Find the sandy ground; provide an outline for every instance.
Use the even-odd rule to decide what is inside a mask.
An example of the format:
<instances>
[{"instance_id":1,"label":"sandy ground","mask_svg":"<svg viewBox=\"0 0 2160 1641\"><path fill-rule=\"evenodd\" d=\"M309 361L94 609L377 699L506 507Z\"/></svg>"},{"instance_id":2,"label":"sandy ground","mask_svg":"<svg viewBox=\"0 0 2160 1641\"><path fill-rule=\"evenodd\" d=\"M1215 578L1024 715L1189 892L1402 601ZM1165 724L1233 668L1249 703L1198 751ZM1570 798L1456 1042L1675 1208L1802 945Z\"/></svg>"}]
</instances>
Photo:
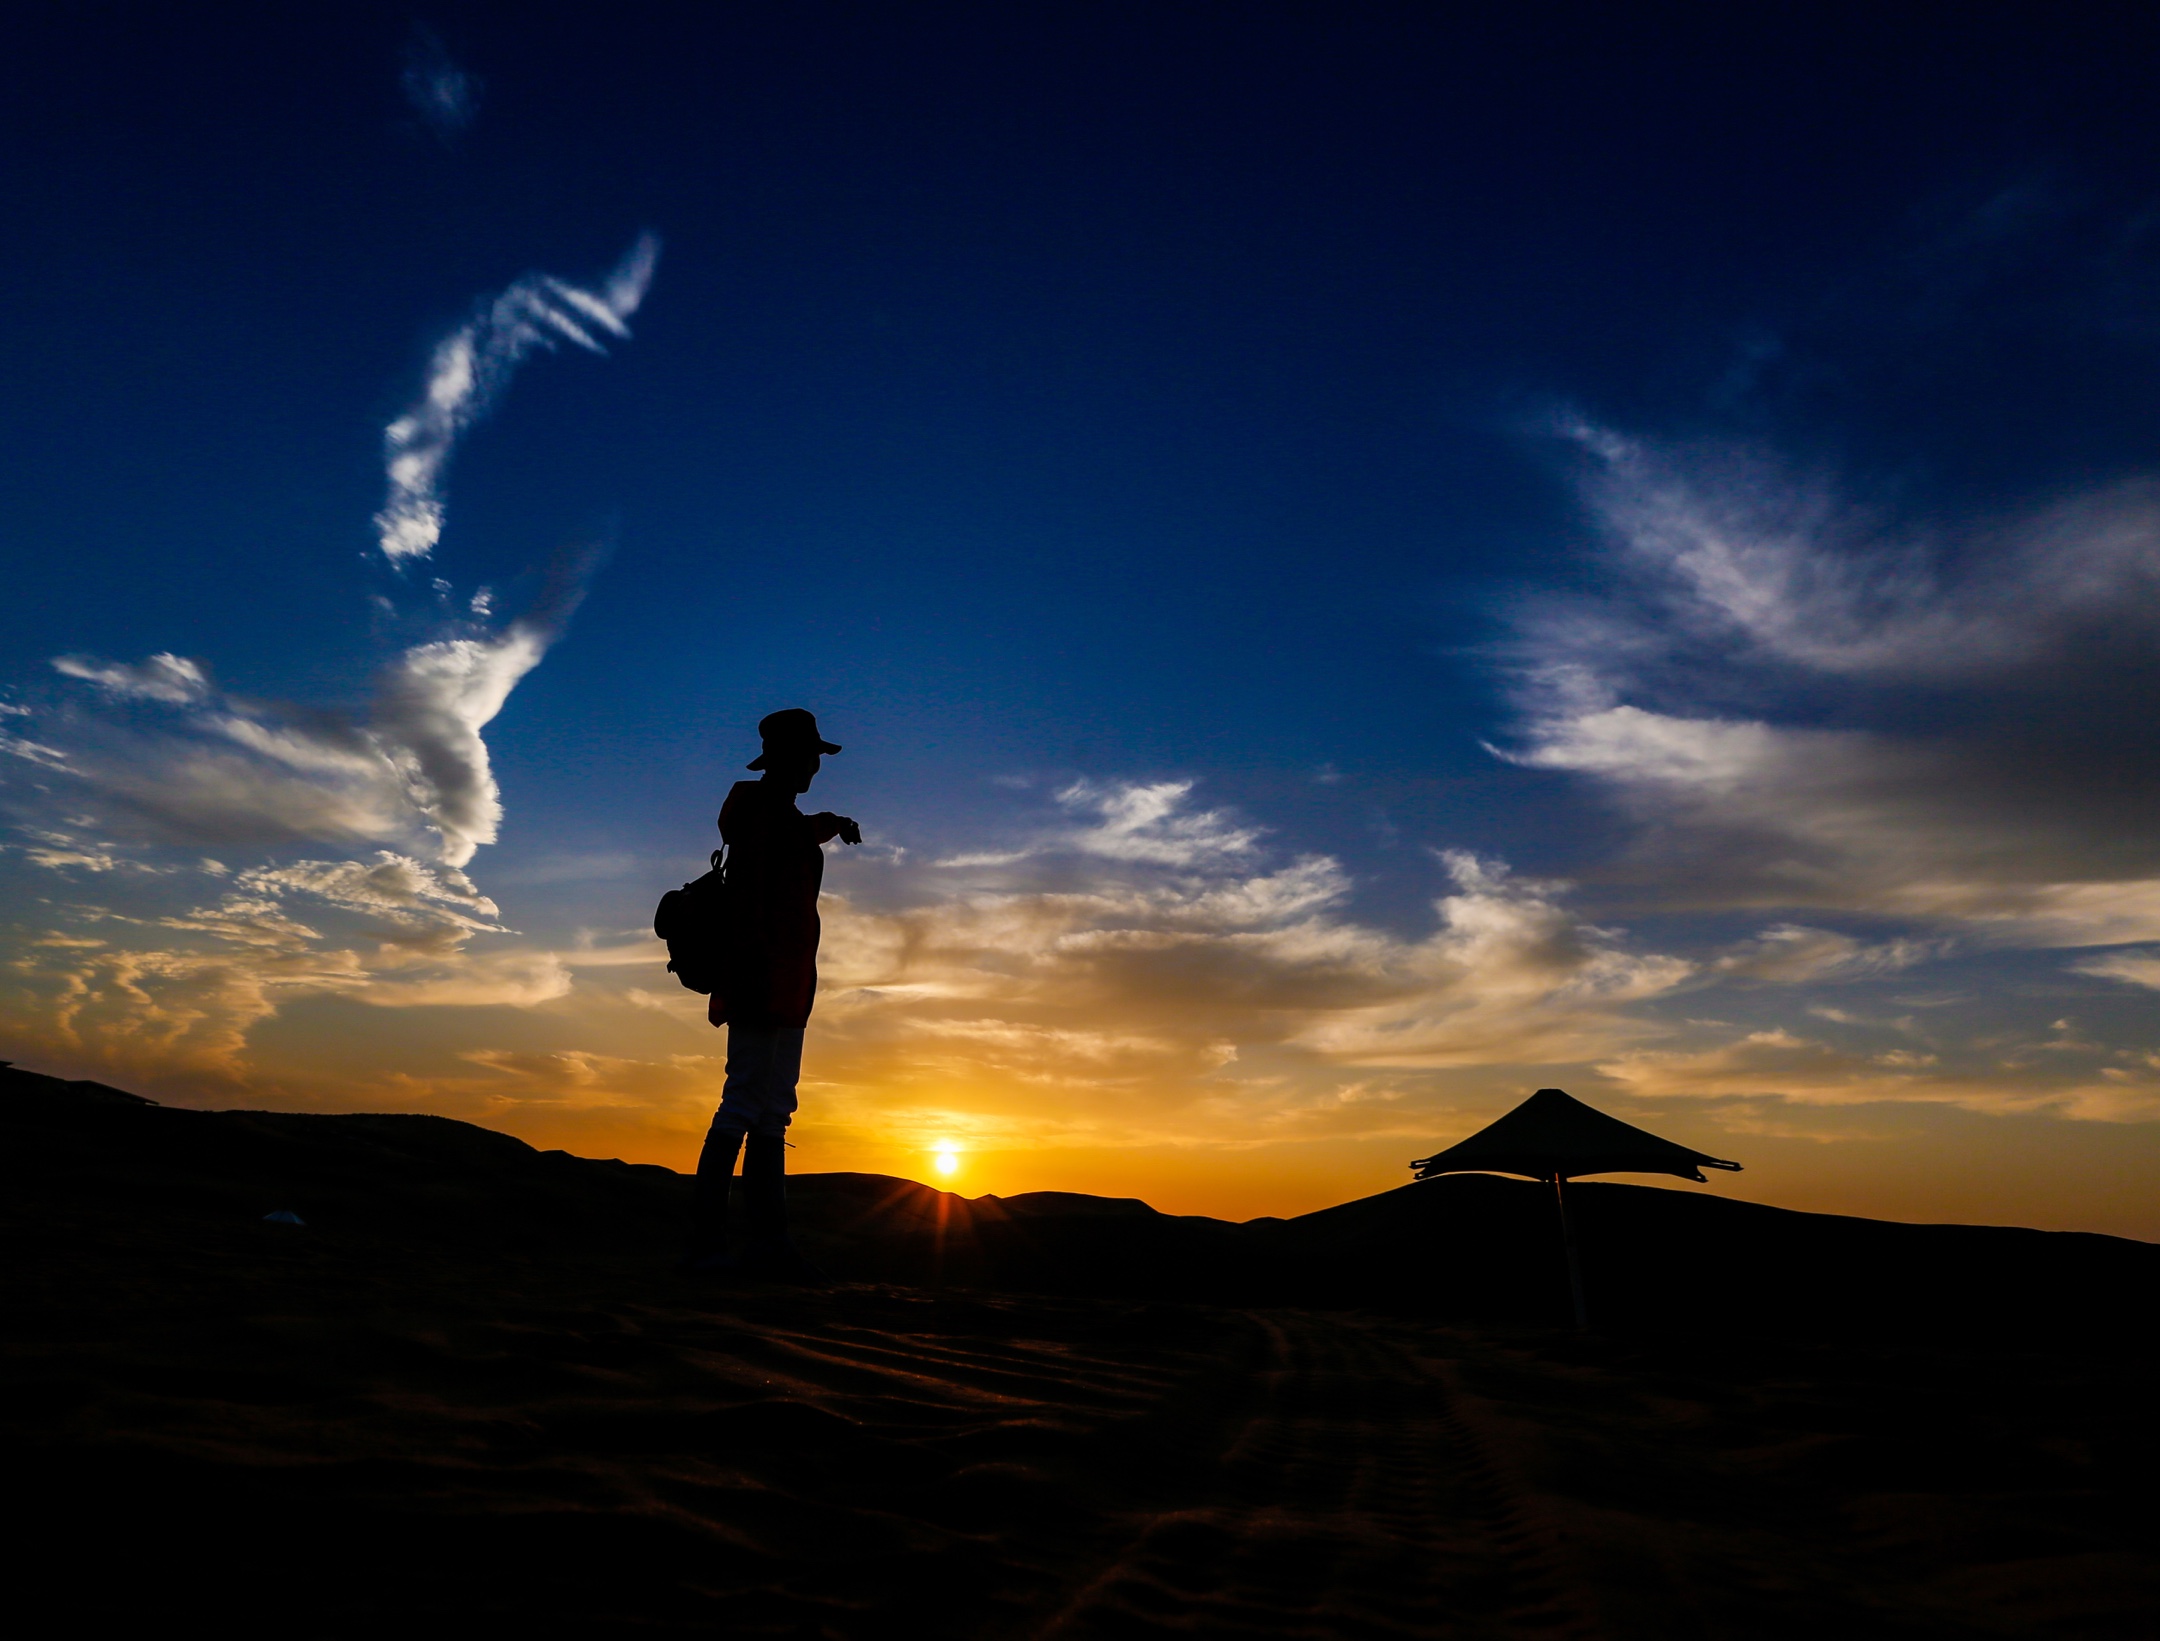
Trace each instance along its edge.
<instances>
[{"instance_id":1,"label":"sandy ground","mask_svg":"<svg viewBox=\"0 0 2160 1641\"><path fill-rule=\"evenodd\" d=\"M1 1429L18 1498L38 1500L17 1587L84 1619L193 1613L296 1635L378 1634L404 1625L850 1637L912 1632L956 1636L2150 1636L2160 1603L2146 1375L2133 1364L1762 1345L1674 1348L1348 1314L933 1291L878 1285L715 1293L646 1269L369 1255L253 1232L146 1250L81 1238L13 1270Z\"/></svg>"},{"instance_id":2,"label":"sandy ground","mask_svg":"<svg viewBox=\"0 0 2160 1641\"><path fill-rule=\"evenodd\" d=\"M821 1247L871 1263L917 1219L954 1233L894 1262L975 1272L964 1281L849 1280L819 1291L693 1281L667 1265L682 1182L661 1172L541 1155L481 1131L404 1119L219 1118L54 1105L0 1109L16 1186L0 1204L0 1438L17 1524L6 1542L16 1603L62 1635L177 1623L286 1637L538 1632L874 1637L2150 1637L2160 1632L2160 1432L2149 1349L2120 1331L2073 1339L2000 1306L1949 1343L1861 1328L1814 1334L1640 1325L1596 1334L1446 1313L1446 1287L1394 1311L1001 1289L984 1281L1034 1248L1056 1276L1142 1277L1144 1212L1093 1201L968 1206L897 1182L833 1175L802 1190L826 1205ZM2073 1239L2032 1245L2114 1282L2154 1251ZM1776 1234L1830 1251L1908 1232L1786 1216ZM304 1230L261 1223L268 1180L323 1206ZM1472 1215L1507 1198L1483 1193L1378 1198L1375 1223L1434 1202ZM1253 1271L1210 1262L1227 1231L1201 1224L1183 1283ZM1932 1250L2016 1248L2026 1232L1919 1238ZM1425 1252L1470 1261L1478 1251L1448 1219Z\"/></svg>"}]
</instances>

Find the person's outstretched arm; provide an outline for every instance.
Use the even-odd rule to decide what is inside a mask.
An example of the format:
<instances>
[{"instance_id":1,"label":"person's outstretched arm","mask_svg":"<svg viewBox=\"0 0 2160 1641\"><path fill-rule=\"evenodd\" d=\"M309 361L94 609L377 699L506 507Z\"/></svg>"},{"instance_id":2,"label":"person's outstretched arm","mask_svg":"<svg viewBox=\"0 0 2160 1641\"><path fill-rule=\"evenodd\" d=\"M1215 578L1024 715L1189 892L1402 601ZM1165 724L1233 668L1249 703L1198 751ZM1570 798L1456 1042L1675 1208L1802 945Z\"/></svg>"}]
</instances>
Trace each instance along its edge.
<instances>
[{"instance_id":1,"label":"person's outstretched arm","mask_svg":"<svg viewBox=\"0 0 2160 1641\"><path fill-rule=\"evenodd\" d=\"M862 840L859 826L853 819L828 812L821 812L806 818L809 822L814 840L821 845L837 836L846 844L859 845Z\"/></svg>"}]
</instances>

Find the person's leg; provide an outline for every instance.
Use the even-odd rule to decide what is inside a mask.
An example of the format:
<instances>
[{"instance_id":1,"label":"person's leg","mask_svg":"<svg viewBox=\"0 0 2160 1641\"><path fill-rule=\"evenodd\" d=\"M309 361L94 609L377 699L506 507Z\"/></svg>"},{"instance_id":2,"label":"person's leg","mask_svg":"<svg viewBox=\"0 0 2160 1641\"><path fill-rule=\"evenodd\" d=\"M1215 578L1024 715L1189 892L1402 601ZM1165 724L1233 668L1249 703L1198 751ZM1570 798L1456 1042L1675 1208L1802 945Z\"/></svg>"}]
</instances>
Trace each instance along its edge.
<instances>
[{"instance_id":1,"label":"person's leg","mask_svg":"<svg viewBox=\"0 0 2160 1641\"><path fill-rule=\"evenodd\" d=\"M804 1032L799 1028L777 1031L764 1094L765 1117L745 1138L743 1182L751 1242L749 1257L762 1273L784 1279L816 1280L817 1274L791 1243L786 1227L785 1134L796 1106Z\"/></svg>"},{"instance_id":2,"label":"person's leg","mask_svg":"<svg viewBox=\"0 0 2160 1641\"><path fill-rule=\"evenodd\" d=\"M793 1111L793 1083L799 1072L802 1033L735 1022L728 1026L728 1048L722 1097L714 1122L742 1133L756 1130L766 1125L772 1101L771 1086L783 1070L787 1080L786 1111Z\"/></svg>"},{"instance_id":3,"label":"person's leg","mask_svg":"<svg viewBox=\"0 0 2160 1641\"><path fill-rule=\"evenodd\" d=\"M726 1255L730 1182L745 1134L738 1128L724 1128L717 1113L701 1150L694 1179L690 1237L686 1260L693 1264L714 1261Z\"/></svg>"},{"instance_id":4,"label":"person's leg","mask_svg":"<svg viewBox=\"0 0 2160 1641\"><path fill-rule=\"evenodd\" d=\"M700 1155L693 1190L692 1225L686 1263L715 1267L725 1264L731 1179L746 1131L766 1121L765 1089L771 1077L776 1048L775 1033L738 1023L730 1025L723 1093ZM749 1192L747 1177L744 1185L746 1204ZM799 1064L799 1039L795 1051Z\"/></svg>"}]
</instances>

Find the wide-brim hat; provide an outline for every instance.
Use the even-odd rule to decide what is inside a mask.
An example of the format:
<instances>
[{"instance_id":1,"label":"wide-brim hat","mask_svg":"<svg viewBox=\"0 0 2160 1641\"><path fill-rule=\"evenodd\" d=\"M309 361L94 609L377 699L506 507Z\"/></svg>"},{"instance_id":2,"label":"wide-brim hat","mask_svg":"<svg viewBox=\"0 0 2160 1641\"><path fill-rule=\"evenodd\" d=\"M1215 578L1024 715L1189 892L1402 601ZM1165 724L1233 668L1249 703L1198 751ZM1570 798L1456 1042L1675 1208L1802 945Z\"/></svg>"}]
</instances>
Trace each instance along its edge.
<instances>
[{"instance_id":1,"label":"wide-brim hat","mask_svg":"<svg viewBox=\"0 0 2160 1641\"><path fill-rule=\"evenodd\" d=\"M822 738L814 715L806 709L792 708L773 712L760 721L758 728L763 745L760 756L746 766L752 770L763 770L774 753L800 753L837 754L841 747Z\"/></svg>"}]
</instances>

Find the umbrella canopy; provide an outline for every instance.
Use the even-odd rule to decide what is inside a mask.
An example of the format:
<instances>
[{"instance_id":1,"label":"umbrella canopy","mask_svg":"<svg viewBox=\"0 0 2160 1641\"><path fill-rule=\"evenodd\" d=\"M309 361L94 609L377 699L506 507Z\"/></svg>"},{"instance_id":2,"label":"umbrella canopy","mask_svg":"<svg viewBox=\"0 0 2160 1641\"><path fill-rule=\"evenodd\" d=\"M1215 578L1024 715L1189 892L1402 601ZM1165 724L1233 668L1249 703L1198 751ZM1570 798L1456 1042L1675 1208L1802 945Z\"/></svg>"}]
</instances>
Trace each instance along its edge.
<instances>
[{"instance_id":1,"label":"umbrella canopy","mask_svg":"<svg viewBox=\"0 0 2160 1641\"><path fill-rule=\"evenodd\" d=\"M1543 1181L1614 1172L1664 1173L1703 1183L1702 1167L1739 1171L1739 1163L1717 1159L1661 1138L1598 1111L1556 1088L1542 1089L1485 1128L1444 1151L1410 1164L1421 1180L1456 1171L1485 1171L1526 1175Z\"/></svg>"}]
</instances>

